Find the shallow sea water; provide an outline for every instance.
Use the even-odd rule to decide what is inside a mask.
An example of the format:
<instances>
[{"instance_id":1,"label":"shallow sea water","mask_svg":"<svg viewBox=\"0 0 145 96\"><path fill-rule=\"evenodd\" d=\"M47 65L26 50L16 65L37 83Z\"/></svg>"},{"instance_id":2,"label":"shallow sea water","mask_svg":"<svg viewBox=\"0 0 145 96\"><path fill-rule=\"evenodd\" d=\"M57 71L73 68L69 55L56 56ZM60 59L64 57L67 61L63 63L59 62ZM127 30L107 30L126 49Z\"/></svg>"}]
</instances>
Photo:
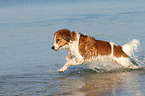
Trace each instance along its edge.
<instances>
[{"instance_id":1,"label":"shallow sea water","mask_svg":"<svg viewBox=\"0 0 145 96\"><path fill-rule=\"evenodd\" d=\"M145 94L145 28L145 0L88 0L23 0L0 0L0 95L3 96L144 96ZM119 45L123 45L133 39L139 39L141 43L141 51L135 54L140 61L136 63L140 66L140 69L136 70L121 69L113 70L110 69L104 70L97 69L97 71L88 68L84 65L71 66L68 70L63 73L58 73L58 69L62 67L66 61L65 60L65 56L67 56L67 52L63 50L56 52L50 49L53 43L53 35L55 31L63 28L67 28L71 30L77 31L87 35L92 36L100 40L112 41Z\"/></svg>"}]
</instances>

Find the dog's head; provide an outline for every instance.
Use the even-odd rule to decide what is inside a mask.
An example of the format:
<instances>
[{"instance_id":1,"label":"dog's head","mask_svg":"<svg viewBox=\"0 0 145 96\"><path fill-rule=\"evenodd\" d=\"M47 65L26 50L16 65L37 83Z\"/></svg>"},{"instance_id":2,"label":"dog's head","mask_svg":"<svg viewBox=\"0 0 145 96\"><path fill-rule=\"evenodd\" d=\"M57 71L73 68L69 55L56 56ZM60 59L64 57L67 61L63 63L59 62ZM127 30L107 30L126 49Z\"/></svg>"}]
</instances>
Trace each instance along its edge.
<instances>
[{"instance_id":1,"label":"dog's head","mask_svg":"<svg viewBox=\"0 0 145 96\"><path fill-rule=\"evenodd\" d=\"M55 32L54 37L54 43L52 47L51 48L56 51L58 51L62 48L64 48L64 49L68 47L69 43L73 41L74 39L75 41L75 32L73 31L74 32L69 32L71 31L67 29L63 29L61 30L57 30L59 31Z\"/></svg>"}]
</instances>

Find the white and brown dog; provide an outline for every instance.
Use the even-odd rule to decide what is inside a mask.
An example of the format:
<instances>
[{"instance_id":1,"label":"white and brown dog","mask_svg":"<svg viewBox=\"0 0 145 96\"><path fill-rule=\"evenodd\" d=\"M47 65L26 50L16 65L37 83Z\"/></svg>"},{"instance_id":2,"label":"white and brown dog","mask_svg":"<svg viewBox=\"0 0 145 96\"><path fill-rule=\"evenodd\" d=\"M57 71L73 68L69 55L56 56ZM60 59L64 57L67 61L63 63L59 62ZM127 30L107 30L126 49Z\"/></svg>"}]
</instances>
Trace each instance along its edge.
<instances>
[{"instance_id":1,"label":"white and brown dog","mask_svg":"<svg viewBox=\"0 0 145 96\"><path fill-rule=\"evenodd\" d=\"M95 38L87 36L77 32L71 31L67 29L61 29L63 30L58 30L54 35L54 44L52 47L53 50L58 51L62 48L67 50L69 55L66 58L66 59L68 62L59 70L57 71L62 72L64 72L68 67L72 65L76 65L81 64L85 62L93 62L98 60L102 60L102 61L106 60L116 64L118 64L126 68L136 69L139 68L139 67L133 64L130 60L128 56L129 56L134 59L134 55L133 52L134 50L137 51L138 47L140 44L138 40L134 39L130 42L126 44L123 46L118 45L113 43L114 42L108 42L100 40L95 40Z\"/></svg>"}]
</instances>

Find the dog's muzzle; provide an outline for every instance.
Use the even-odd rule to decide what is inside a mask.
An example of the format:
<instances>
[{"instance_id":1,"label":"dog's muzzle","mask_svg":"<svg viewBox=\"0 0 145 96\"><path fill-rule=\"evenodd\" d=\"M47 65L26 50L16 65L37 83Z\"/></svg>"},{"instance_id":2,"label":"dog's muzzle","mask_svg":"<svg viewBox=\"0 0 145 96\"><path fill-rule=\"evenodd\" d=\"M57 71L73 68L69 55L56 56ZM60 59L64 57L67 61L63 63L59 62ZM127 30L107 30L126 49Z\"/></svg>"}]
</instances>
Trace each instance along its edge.
<instances>
[{"instance_id":1,"label":"dog's muzzle","mask_svg":"<svg viewBox=\"0 0 145 96\"><path fill-rule=\"evenodd\" d=\"M50 48L56 51L60 50L62 46L60 46L60 47L56 49L54 45Z\"/></svg>"}]
</instances>

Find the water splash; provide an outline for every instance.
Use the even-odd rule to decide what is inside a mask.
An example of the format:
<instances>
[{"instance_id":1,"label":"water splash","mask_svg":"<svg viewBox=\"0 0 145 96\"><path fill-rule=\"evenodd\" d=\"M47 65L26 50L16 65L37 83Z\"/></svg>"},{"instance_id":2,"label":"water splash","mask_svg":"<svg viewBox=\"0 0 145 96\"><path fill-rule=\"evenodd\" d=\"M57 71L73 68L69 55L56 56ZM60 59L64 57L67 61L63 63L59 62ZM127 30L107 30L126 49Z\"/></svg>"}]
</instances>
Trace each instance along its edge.
<instances>
[{"instance_id":1,"label":"water splash","mask_svg":"<svg viewBox=\"0 0 145 96\"><path fill-rule=\"evenodd\" d=\"M140 56L135 56L136 59L134 60L137 65L141 68L145 68L145 56L139 57Z\"/></svg>"},{"instance_id":2,"label":"water splash","mask_svg":"<svg viewBox=\"0 0 145 96\"><path fill-rule=\"evenodd\" d=\"M109 71L113 71L117 70L124 69L121 65L115 64L114 64L110 62L104 61L106 62L101 61L97 61L97 62L86 63L86 66L91 69L95 70L97 72L102 72L103 71L104 72Z\"/></svg>"},{"instance_id":3,"label":"water splash","mask_svg":"<svg viewBox=\"0 0 145 96\"><path fill-rule=\"evenodd\" d=\"M98 62L93 62L89 63L91 62L84 64L88 67L87 68L97 71L95 72L107 72L118 71L122 71L126 70L124 71L133 70L131 69L125 68L118 64L115 64L111 62L107 61L96 61ZM137 56L135 56L136 59L135 60L131 60L133 64L138 66L141 68L139 69L144 69L145 67L145 56L141 57Z\"/></svg>"}]
</instances>

